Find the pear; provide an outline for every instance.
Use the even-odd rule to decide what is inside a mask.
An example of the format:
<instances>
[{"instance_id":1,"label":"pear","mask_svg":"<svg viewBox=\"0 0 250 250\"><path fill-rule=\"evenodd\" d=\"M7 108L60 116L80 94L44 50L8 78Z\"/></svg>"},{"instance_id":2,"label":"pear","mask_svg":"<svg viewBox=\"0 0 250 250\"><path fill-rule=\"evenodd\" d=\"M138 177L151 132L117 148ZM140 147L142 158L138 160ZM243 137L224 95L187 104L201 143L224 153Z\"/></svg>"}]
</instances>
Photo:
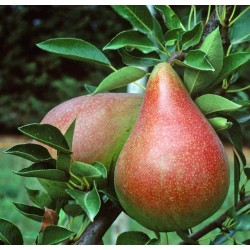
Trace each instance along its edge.
<instances>
[{"instance_id":1,"label":"pear","mask_svg":"<svg viewBox=\"0 0 250 250\"><path fill-rule=\"evenodd\" d=\"M169 64L164 62L157 65L150 76L139 115L133 129L118 158L114 175L114 183L116 192L121 205L127 214L147 228L154 231L163 232L183 230L193 227L208 218L220 208L227 194L229 186L229 173L228 160L221 142L217 135L207 120L192 100L178 75Z\"/></svg>"}]
</instances>

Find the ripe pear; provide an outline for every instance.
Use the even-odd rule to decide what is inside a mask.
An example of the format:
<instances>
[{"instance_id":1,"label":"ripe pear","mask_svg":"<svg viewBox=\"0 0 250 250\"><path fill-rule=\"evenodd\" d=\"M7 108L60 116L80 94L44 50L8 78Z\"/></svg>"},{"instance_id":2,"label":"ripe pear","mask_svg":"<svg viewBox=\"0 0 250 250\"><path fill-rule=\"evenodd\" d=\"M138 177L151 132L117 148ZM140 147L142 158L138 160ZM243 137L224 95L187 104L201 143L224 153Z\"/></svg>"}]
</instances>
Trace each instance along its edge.
<instances>
[{"instance_id":1,"label":"ripe pear","mask_svg":"<svg viewBox=\"0 0 250 250\"><path fill-rule=\"evenodd\" d=\"M154 69L149 79L140 112L133 129L120 154L115 168L114 179L115 189L120 203L127 214L149 229L161 232L184 230L193 227L206 219L219 209L227 194L229 186L229 170L227 157L222 144L216 133L207 120L194 103L190 97L178 75L168 63L160 63Z\"/></svg>"},{"instance_id":2,"label":"ripe pear","mask_svg":"<svg viewBox=\"0 0 250 250\"><path fill-rule=\"evenodd\" d=\"M129 135L138 115L143 96L139 94L113 93L105 93L101 94L80 96L64 102L60 104L47 113L41 122L41 124L50 124L56 127L64 134L69 126L76 117L75 131L74 132L72 147L73 154L72 156L74 160L90 164L96 161L103 163L109 170L116 161L119 154L125 142ZM56 158L56 151L50 147L46 146L53 157Z\"/></svg>"}]
</instances>

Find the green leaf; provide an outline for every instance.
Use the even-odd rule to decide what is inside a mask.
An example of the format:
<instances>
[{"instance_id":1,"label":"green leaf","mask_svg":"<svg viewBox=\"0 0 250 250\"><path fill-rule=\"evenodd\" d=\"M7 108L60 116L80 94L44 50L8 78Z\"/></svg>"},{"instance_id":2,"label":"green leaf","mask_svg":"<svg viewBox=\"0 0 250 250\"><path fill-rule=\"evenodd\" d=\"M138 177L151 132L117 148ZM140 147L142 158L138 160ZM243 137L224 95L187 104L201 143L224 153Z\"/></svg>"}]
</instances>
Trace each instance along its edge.
<instances>
[{"instance_id":1,"label":"green leaf","mask_svg":"<svg viewBox=\"0 0 250 250\"><path fill-rule=\"evenodd\" d=\"M112 73L101 82L97 88L94 93L95 94L105 91L107 91L122 87L127 85L141 78L146 75L146 72L143 70L139 68L131 66L126 66L128 67L124 67Z\"/></svg>"},{"instance_id":2,"label":"green leaf","mask_svg":"<svg viewBox=\"0 0 250 250\"><path fill-rule=\"evenodd\" d=\"M82 177L103 177L103 172L104 170L102 168L101 171L96 167L86 163L80 162L75 161L72 165L71 168L72 173L77 176L81 178ZM97 162L96 166L97 164L101 169L100 165L99 166Z\"/></svg>"},{"instance_id":3,"label":"green leaf","mask_svg":"<svg viewBox=\"0 0 250 250\"><path fill-rule=\"evenodd\" d=\"M174 29L182 27L182 26L181 22L179 18L171 8L170 6L165 5L158 5L154 6L160 13L162 15L165 24L168 29Z\"/></svg>"},{"instance_id":4,"label":"green leaf","mask_svg":"<svg viewBox=\"0 0 250 250\"><path fill-rule=\"evenodd\" d=\"M225 118L221 117L215 117L207 120L209 121L209 122L215 130L216 132L220 132L228 129L232 127L233 124Z\"/></svg>"},{"instance_id":5,"label":"green leaf","mask_svg":"<svg viewBox=\"0 0 250 250\"><path fill-rule=\"evenodd\" d=\"M195 100L195 102L204 115L206 115L217 112L228 112L235 111L241 108L242 106L235 103L225 98L218 95L210 94L206 94L199 97Z\"/></svg>"},{"instance_id":6,"label":"green leaf","mask_svg":"<svg viewBox=\"0 0 250 250\"><path fill-rule=\"evenodd\" d=\"M235 230L240 231L250 231L250 215L248 214L245 214L237 216L237 223L235 229Z\"/></svg>"},{"instance_id":7,"label":"green leaf","mask_svg":"<svg viewBox=\"0 0 250 250\"><path fill-rule=\"evenodd\" d=\"M229 230L229 233L224 233L221 235L216 236L214 240L212 241L213 245L220 245L227 241L228 241L228 237L234 236L233 235L237 232L234 230Z\"/></svg>"},{"instance_id":8,"label":"green leaf","mask_svg":"<svg viewBox=\"0 0 250 250\"><path fill-rule=\"evenodd\" d=\"M217 78L215 82L218 83L222 81L222 80L226 78L231 74L232 74L242 66L250 60L250 53L248 52L239 52L235 53L225 57L224 60L223 66L219 74L218 79Z\"/></svg>"},{"instance_id":9,"label":"green leaf","mask_svg":"<svg viewBox=\"0 0 250 250\"><path fill-rule=\"evenodd\" d=\"M144 53L148 53L157 50L158 48L154 46L154 44L148 37L143 34L142 34L137 31L129 30L127 31L123 31L121 32L112 39L103 49L103 50L107 50L107 49L111 50L115 50L126 47L131 47L139 50Z\"/></svg>"},{"instance_id":10,"label":"green leaf","mask_svg":"<svg viewBox=\"0 0 250 250\"><path fill-rule=\"evenodd\" d=\"M152 16L153 20L153 33L151 34L149 34L150 39L153 41L157 41L156 44L156 46L159 42L162 43L164 39L163 36L163 32L161 26L158 21L154 16Z\"/></svg>"},{"instance_id":11,"label":"green leaf","mask_svg":"<svg viewBox=\"0 0 250 250\"><path fill-rule=\"evenodd\" d=\"M80 205L76 204L66 204L63 208L63 209L67 215L74 217L78 216L84 213L84 212Z\"/></svg>"},{"instance_id":12,"label":"green leaf","mask_svg":"<svg viewBox=\"0 0 250 250\"><path fill-rule=\"evenodd\" d=\"M0 241L7 245L23 245L23 238L20 229L15 225L11 222L7 220L0 218Z\"/></svg>"},{"instance_id":13,"label":"green leaf","mask_svg":"<svg viewBox=\"0 0 250 250\"><path fill-rule=\"evenodd\" d=\"M90 94L94 93L94 92L96 89L96 87L88 84L84 84L84 86L88 94Z\"/></svg>"},{"instance_id":14,"label":"green leaf","mask_svg":"<svg viewBox=\"0 0 250 250\"><path fill-rule=\"evenodd\" d=\"M100 209L101 205L101 202L100 197L96 188L95 182L92 190L88 192L83 192L83 191L67 189L66 191L70 196L76 200L83 209L87 215L89 219L93 222L95 217L98 213Z\"/></svg>"},{"instance_id":15,"label":"green leaf","mask_svg":"<svg viewBox=\"0 0 250 250\"><path fill-rule=\"evenodd\" d=\"M37 44L39 48L44 50L70 59L89 62L104 65L111 65L111 64L105 55L97 48L93 45L85 41L80 39L70 38L53 38L55 39L50 39L44 42Z\"/></svg>"},{"instance_id":16,"label":"green leaf","mask_svg":"<svg viewBox=\"0 0 250 250\"><path fill-rule=\"evenodd\" d=\"M102 163L98 162L93 162L92 165L93 166L100 172L102 177L105 178L107 178L107 169Z\"/></svg>"},{"instance_id":17,"label":"green leaf","mask_svg":"<svg viewBox=\"0 0 250 250\"><path fill-rule=\"evenodd\" d=\"M124 232L119 235L116 242L116 245L143 245L147 244L150 240L149 236L146 234L142 232L136 231L130 231L128 232Z\"/></svg>"},{"instance_id":18,"label":"green leaf","mask_svg":"<svg viewBox=\"0 0 250 250\"><path fill-rule=\"evenodd\" d=\"M246 239L248 240L244 240L242 243L246 245L250 245L250 239Z\"/></svg>"},{"instance_id":19,"label":"green leaf","mask_svg":"<svg viewBox=\"0 0 250 250\"><path fill-rule=\"evenodd\" d=\"M203 32L203 27L202 22L200 22L190 30L183 33L182 38L182 49L185 50L192 46L193 46L199 43L200 40Z\"/></svg>"},{"instance_id":20,"label":"green leaf","mask_svg":"<svg viewBox=\"0 0 250 250\"><path fill-rule=\"evenodd\" d=\"M67 181L68 179L64 171L57 169L51 168L51 166L45 163L41 163L35 163L30 166L31 167L24 168L17 172L14 171L15 174L26 177L33 177L40 178L57 181Z\"/></svg>"},{"instance_id":21,"label":"green leaf","mask_svg":"<svg viewBox=\"0 0 250 250\"><path fill-rule=\"evenodd\" d=\"M196 241L189 237L184 232L180 231L176 231L176 234L184 241L192 245L199 245L199 242Z\"/></svg>"},{"instance_id":22,"label":"green leaf","mask_svg":"<svg viewBox=\"0 0 250 250\"><path fill-rule=\"evenodd\" d=\"M42 245L54 245L64 241L68 239L75 234L75 233L66 229L66 228L54 225L50 225L52 226L47 226L44 231L42 238Z\"/></svg>"},{"instance_id":23,"label":"green leaf","mask_svg":"<svg viewBox=\"0 0 250 250\"><path fill-rule=\"evenodd\" d=\"M186 69L185 68L184 75L184 82L190 94L194 94L201 90L205 88L216 79L222 67L223 63L223 50L221 38L219 30L219 28L215 30L207 36L200 48L200 50L204 52L207 55L207 59L215 70L216 71L205 72L200 70Z\"/></svg>"},{"instance_id":24,"label":"green leaf","mask_svg":"<svg viewBox=\"0 0 250 250\"><path fill-rule=\"evenodd\" d=\"M248 180L250 180L250 168L244 168L244 172Z\"/></svg>"},{"instance_id":25,"label":"green leaf","mask_svg":"<svg viewBox=\"0 0 250 250\"><path fill-rule=\"evenodd\" d=\"M136 6L136 5L119 5L111 7L121 16L130 22L133 27L139 31L146 34L151 32L153 28L153 20L149 10L148 9L145 5Z\"/></svg>"},{"instance_id":26,"label":"green leaf","mask_svg":"<svg viewBox=\"0 0 250 250\"><path fill-rule=\"evenodd\" d=\"M250 16L250 9L242 15L233 25L231 30L230 31L230 38L231 44L237 44L245 42L250 41L250 28L249 24Z\"/></svg>"},{"instance_id":27,"label":"green leaf","mask_svg":"<svg viewBox=\"0 0 250 250\"><path fill-rule=\"evenodd\" d=\"M176 59L174 59L174 62L179 65L182 66L189 68L194 69L205 71L215 71L215 70L206 57L206 53L200 50L192 50L188 52L183 62Z\"/></svg>"},{"instance_id":28,"label":"green leaf","mask_svg":"<svg viewBox=\"0 0 250 250\"><path fill-rule=\"evenodd\" d=\"M177 29L172 29L167 31L165 35L164 39L166 42L165 41L165 46L170 46L174 45L177 40L180 39L181 35L183 30L180 28L175 28Z\"/></svg>"},{"instance_id":29,"label":"green leaf","mask_svg":"<svg viewBox=\"0 0 250 250\"><path fill-rule=\"evenodd\" d=\"M148 245L160 245L161 243L160 239L159 239L153 238L155 239L151 239L145 244Z\"/></svg>"},{"instance_id":30,"label":"green leaf","mask_svg":"<svg viewBox=\"0 0 250 250\"><path fill-rule=\"evenodd\" d=\"M240 175L240 164L239 160L237 156L234 151L234 196L235 206L237 205L239 193L239 189Z\"/></svg>"},{"instance_id":31,"label":"green leaf","mask_svg":"<svg viewBox=\"0 0 250 250\"><path fill-rule=\"evenodd\" d=\"M32 124L25 125L23 126L18 128L21 132L29 137L45 144L53 148L63 152L66 153L70 154L71 152L68 145L66 140L65 140L64 136L59 129L49 124L40 124L34 123Z\"/></svg>"},{"instance_id":32,"label":"green leaf","mask_svg":"<svg viewBox=\"0 0 250 250\"><path fill-rule=\"evenodd\" d=\"M71 123L65 133L64 136L66 140L70 150L72 150L72 145L74 133L75 129L76 119L76 117Z\"/></svg>"},{"instance_id":33,"label":"green leaf","mask_svg":"<svg viewBox=\"0 0 250 250\"><path fill-rule=\"evenodd\" d=\"M118 51L122 58L123 63L127 65L131 65L141 67L149 67L153 66L157 64L162 61L155 55L150 54L152 55L147 54L146 56L142 55L143 56L137 55L133 55L128 53L125 49L122 49Z\"/></svg>"},{"instance_id":34,"label":"green leaf","mask_svg":"<svg viewBox=\"0 0 250 250\"><path fill-rule=\"evenodd\" d=\"M13 201L13 203L20 213L21 213L25 216L31 219L36 221L41 222L44 215L44 209L43 209L36 207L24 204L18 203L14 203Z\"/></svg>"},{"instance_id":35,"label":"green leaf","mask_svg":"<svg viewBox=\"0 0 250 250\"><path fill-rule=\"evenodd\" d=\"M121 206L118 199L115 191L113 187L107 187L107 188L99 190L99 192L103 193L104 194L110 199L112 203L116 204L117 206Z\"/></svg>"},{"instance_id":36,"label":"green leaf","mask_svg":"<svg viewBox=\"0 0 250 250\"><path fill-rule=\"evenodd\" d=\"M59 151L57 155L56 168L56 169L64 171L68 173L69 171L71 160L71 155L67 154L64 153Z\"/></svg>"},{"instance_id":37,"label":"green leaf","mask_svg":"<svg viewBox=\"0 0 250 250\"><path fill-rule=\"evenodd\" d=\"M4 151L5 153L15 155L34 162L47 161L52 159L51 155L50 154L46 148L40 145L32 143L25 143L27 144L22 144L16 145Z\"/></svg>"},{"instance_id":38,"label":"green leaf","mask_svg":"<svg viewBox=\"0 0 250 250\"><path fill-rule=\"evenodd\" d=\"M54 202L49 195L45 192L41 190L36 190L30 189L26 187L26 191L31 201L41 208L47 207L50 208L54 206Z\"/></svg>"}]
</instances>

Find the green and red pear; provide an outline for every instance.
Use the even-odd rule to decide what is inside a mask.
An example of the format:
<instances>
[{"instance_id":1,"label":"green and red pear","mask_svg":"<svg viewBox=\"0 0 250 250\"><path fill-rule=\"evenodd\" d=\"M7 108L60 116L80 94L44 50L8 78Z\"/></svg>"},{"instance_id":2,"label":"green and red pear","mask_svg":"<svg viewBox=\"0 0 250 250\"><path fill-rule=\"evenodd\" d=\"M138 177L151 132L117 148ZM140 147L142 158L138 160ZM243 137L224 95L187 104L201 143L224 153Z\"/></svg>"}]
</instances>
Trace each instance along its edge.
<instances>
[{"instance_id":1,"label":"green and red pear","mask_svg":"<svg viewBox=\"0 0 250 250\"><path fill-rule=\"evenodd\" d=\"M217 134L192 100L178 75L168 63L160 63L155 67L149 79L140 112L134 127L118 158L115 170L114 180L116 193L123 208L127 214L149 229L161 232L183 230L193 227L208 218L220 208L227 194L229 185L229 170L227 157L222 144Z\"/></svg>"}]
</instances>

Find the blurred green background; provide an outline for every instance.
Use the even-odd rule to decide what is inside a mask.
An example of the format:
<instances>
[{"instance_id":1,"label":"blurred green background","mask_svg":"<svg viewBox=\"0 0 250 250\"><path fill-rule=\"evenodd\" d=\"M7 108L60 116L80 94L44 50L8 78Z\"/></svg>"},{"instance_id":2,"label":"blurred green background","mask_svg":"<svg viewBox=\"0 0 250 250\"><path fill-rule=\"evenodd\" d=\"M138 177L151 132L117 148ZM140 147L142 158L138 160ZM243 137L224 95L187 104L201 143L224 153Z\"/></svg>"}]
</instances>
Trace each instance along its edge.
<instances>
[{"instance_id":1,"label":"blurred green background","mask_svg":"<svg viewBox=\"0 0 250 250\"><path fill-rule=\"evenodd\" d=\"M13 134L18 134L17 127L32 122L39 122L50 109L63 101L86 93L84 88L84 84L98 85L101 80L111 72L107 69L99 66L77 62L55 56L40 50L35 44L51 38L64 37L72 37L84 39L101 49L120 31L131 28L130 24L117 15L110 6L0 6L0 37L1 41L0 54L0 162L1 171L0 180L0 217L14 222L24 232L25 244L32 244L36 235L31 232L38 232L40 227L39 223L33 221L20 214L15 208L11 201L31 204L25 192L25 186L35 189L41 186L35 179L19 177L11 172L27 166L28 162L17 157L6 155L1 151L17 143ZM104 236L104 242L108 244L114 244L118 233L129 230L143 230L153 237L153 232L147 230L134 221L123 215ZM123 65L121 59L117 52L105 51L105 53L112 63L118 67ZM174 10L178 13L182 20L186 20L191 6L173 6ZM249 77L250 63L243 68L238 81L239 88ZM217 216L232 204L232 196L233 186L231 186L228 197L223 206L212 218ZM249 122L244 125L244 144L249 147ZM249 91L237 93L236 100L249 100ZM174 233L169 234L171 245L176 243L181 239ZM198 6L197 13L206 15L207 7ZM247 236L243 234L238 234L239 240ZM246 50L245 45L237 50ZM198 228L207 223L206 221L197 227ZM203 242L209 243L209 240Z\"/></svg>"}]
</instances>

